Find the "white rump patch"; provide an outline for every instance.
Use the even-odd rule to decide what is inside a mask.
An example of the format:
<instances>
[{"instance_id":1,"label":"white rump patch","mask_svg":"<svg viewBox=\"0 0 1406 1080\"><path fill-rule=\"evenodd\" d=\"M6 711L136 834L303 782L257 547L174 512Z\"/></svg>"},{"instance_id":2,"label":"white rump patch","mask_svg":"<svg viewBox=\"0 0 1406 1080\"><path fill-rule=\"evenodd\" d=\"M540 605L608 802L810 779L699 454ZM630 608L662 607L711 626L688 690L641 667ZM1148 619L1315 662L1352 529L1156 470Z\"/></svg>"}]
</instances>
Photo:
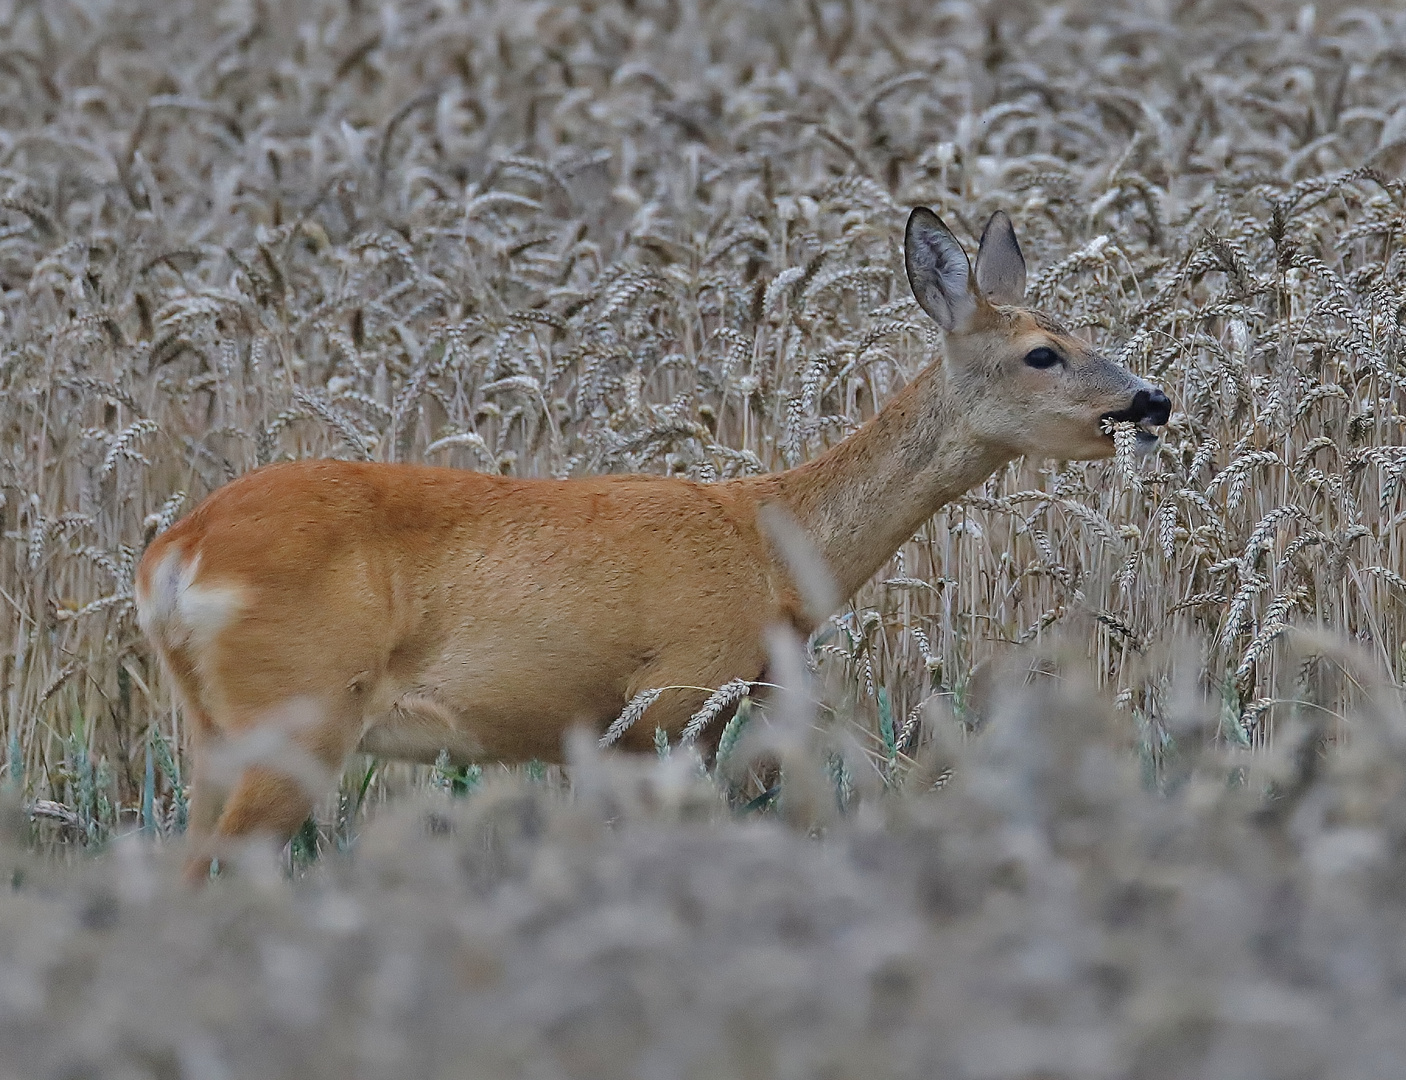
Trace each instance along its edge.
<instances>
[{"instance_id":1,"label":"white rump patch","mask_svg":"<svg viewBox=\"0 0 1406 1080\"><path fill-rule=\"evenodd\" d=\"M172 549L165 554L149 576L146 588L138 590L136 598L139 627L153 640L176 646L192 645L198 648L208 645L244 606L242 589L237 585L201 584L195 581L200 561L198 553L186 561L178 550Z\"/></svg>"}]
</instances>

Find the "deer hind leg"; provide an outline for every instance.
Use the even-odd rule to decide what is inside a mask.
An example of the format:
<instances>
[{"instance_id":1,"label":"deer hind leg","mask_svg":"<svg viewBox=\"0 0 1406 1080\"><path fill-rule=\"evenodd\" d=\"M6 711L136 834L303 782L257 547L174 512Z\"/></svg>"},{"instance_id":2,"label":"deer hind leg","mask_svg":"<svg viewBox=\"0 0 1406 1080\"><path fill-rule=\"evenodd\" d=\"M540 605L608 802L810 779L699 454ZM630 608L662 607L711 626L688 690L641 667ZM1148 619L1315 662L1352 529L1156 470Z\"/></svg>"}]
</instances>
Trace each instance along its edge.
<instances>
[{"instance_id":1,"label":"deer hind leg","mask_svg":"<svg viewBox=\"0 0 1406 1080\"><path fill-rule=\"evenodd\" d=\"M208 850L230 786L228 779L212 768L211 753L220 742L219 729L211 712L206 708L200 692L200 682L196 675L194 659L186 647L162 645L157 646L168 674L172 679L187 722L192 767L190 777L188 810L185 839L188 849L196 853ZM210 858L207 854L199 868L193 855L187 862L186 875L189 880L197 882L208 876Z\"/></svg>"},{"instance_id":2,"label":"deer hind leg","mask_svg":"<svg viewBox=\"0 0 1406 1080\"><path fill-rule=\"evenodd\" d=\"M210 717L187 705L186 713L192 727L192 773L186 834L186 842L192 851L206 850L209 846L229 791L229 783L219 783L217 774L212 773L209 760L211 747L217 737ZM208 876L210 859L206 857L202 872L195 869L193 860L187 867L187 876L193 880Z\"/></svg>"},{"instance_id":3,"label":"deer hind leg","mask_svg":"<svg viewBox=\"0 0 1406 1080\"><path fill-rule=\"evenodd\" d=\"M198 747L192 802L190 848L184 875L195 885L207 880L212 862L235 841L258 836L270 837L282 844L290 839L311 812L317 800L335 785L343 764L360 736L361 711L358 702L304 697L261 712L250 722L225 727L227 737L202 739Z\"/></svg>"}]
</instances>

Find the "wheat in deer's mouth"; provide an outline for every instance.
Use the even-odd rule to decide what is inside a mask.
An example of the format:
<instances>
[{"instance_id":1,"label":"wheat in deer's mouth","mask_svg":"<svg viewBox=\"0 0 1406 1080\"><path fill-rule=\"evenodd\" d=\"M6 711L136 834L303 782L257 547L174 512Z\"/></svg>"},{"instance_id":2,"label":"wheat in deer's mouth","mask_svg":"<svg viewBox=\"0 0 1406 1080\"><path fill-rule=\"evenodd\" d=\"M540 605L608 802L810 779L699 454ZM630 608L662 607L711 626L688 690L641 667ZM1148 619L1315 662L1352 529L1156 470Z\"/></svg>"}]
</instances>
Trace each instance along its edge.
<instances>
[{"instance_id":1,"label":"wheat in deer's mouth","mask_svg":"<svg viewBox=\"0 0 1406 1080\"><path fill-rule=\"evenodd\" d=\"M1138 449L1149 450L1159 441L1159 435L1151 429L1153 425L1149 420L1133 421L1136 425L1135 434ZM1100 430L1104 437L1110 441L1114 441L1114 427L1117 422L1129 422L1128 418L1116 413L1106 413L1100 419Z\"/></svg>"},{"instance_id":2,"label":"wheat in deer's mouth","mask_svg":"<svg viewBox=\"0 0 1406 1080\"><path fill-rule=\"evenodd\" d=\"M1157 444L1158 436L1153 428L1166 424L1170 419L1170 401L1159 391L1139 392L1131 404L1124 409L1106 412L1100 418L1100 429L1106 438L1113 440L1115 426L1122 423L1133 423L1137 448L1142 451L1149 451Z\"/></svg>"},{"instance_id":3,"label":"wheat in deer's mouth","mask_svg":"<svg viewBox=\"0 0 1406 1080\"><path fill-rule=\"evenodd\" d=\"M1100 430L1104 438L1116 448L1118 430L1125 425L1131 427L1134 438L1132 453L1138 459L1144 459L1155 453L1159 440L1158 434L1150 428L1154 425L1149 419L1134 420L1121 418L1118 413L1110 413L1100 417Z\"/></svg>"}]
</instances>

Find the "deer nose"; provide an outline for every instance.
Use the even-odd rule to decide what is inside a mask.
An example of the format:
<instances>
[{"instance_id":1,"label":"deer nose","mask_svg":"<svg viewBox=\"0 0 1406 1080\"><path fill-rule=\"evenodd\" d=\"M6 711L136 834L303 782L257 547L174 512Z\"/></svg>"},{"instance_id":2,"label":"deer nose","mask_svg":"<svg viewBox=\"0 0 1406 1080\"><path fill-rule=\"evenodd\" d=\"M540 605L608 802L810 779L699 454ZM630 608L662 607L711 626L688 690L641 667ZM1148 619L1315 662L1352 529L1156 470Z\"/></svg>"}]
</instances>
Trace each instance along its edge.
<instances>
[{"instance_id":1,"label":"deer nose","mask_svg":"<svg viewBox=\"0 0 1406 1080\"><path fill-rule=\"evenodd\" d=\"M1149 390L1138 390L1129 409L1130 418L1139 423L1144 421L1153 425L1164 425L1170 420L1171 404L1166 394L1159 389L1154 388Z\"/></svg>"}]
</instances>

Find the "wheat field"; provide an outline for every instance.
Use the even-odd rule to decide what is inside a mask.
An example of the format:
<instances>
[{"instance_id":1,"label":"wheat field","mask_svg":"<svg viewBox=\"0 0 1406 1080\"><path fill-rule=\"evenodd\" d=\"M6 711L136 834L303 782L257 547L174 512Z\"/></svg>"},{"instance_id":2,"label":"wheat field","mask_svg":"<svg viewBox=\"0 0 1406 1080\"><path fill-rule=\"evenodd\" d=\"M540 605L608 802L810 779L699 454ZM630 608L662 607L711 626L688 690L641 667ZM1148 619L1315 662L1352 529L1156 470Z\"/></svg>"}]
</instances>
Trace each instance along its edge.
<instances>
[{"instance_id":1,"label":"wheat field","mask_svg":"<svg viewBox=\"0 0 1406 1080\"><path fill-rule=\"evenodd\" d=\"M951 972L916 974L899 962L896 1027L830 1073L797 1048L859 1007L836 999L786 1010L719 1055L708 1004L663 996L699 1023L664 1030L682 1065L610 1056L612 1027L588 1024L549 1069L505 1017L415 1036L417 1022L396 1012L385 1045L434 1046L425 1075L465 1075L453 1056L471 1044L483 1075L929 1076L919 1020L955 1038L980 1000L971 1053L944 1042L946 1076L1389 1076L1387 1017L1401 976L1352 980L1391 938L1406 674L1406 18L1394 5L1231 2L879 3L877 0L0 1L0 640L5 784L24 916L0 931L17 971L25 926L106 958L109 979L158 931L139 919L130 955L90 942L89 895L164 897L152 910L192 930L170 963L215 963L193 929L269 917L288 943L339 902L358 895L358 929L409 904L429 993L457 977L433 956L435 933L455 934L407 883L451 878L455 850L494 928L474 931L524 1003L541 990L534 966L577 963L553 944L523 945L507 910L513 888L550 907L554 890L668 892L671 828L699 859L721 859L719 897L690 893L715 944L705 967L739 947L713 918L762 918L731 862L788 867L789 882L925 957L951 950ZM585 825L570 783L535 766L508 774L357 763L293 849L308 856L434 813L463 830L356 867L326 868L320 900L252 871L203 909L167 895L165 847L185 821L183 719L134 624L132 568L146 544L210 491L259 464L313 455L420 461L522 476L654 471L710 480L796 465L860 425L936 354L936 328L917 310L902 272L901 227L910 206L928 205L971 249L993 210L1010 212L1031 267L1030 298L1167 391L1175 406L1150 460L1018 461L932 519L812 641L805 714L829 734L813 765L848 810L820 829L803 791L774 820L735 822L757 776L696 790L686 759L620 765L632 785L659 785L635 846ZM1128 970L1184 973L1171 941L1197 943L1183 983L1168 974L1144 1031L1124 1014L1095 1022L1105 995L1059 1003L1038 943L1092 931L1090 888L1127 888L1142 956ZM130 1073L99 1055L67 1069L54 1022L9 1045L48 1047L51 1075L221 1075L231 1060L268 1075L383 1075L385 1048L319 1051L341 1036L283 1016L265 1062L242 1042L194 1040ZM174 990L137 994L94 1039L165 1029L183 1015ZM1309 1031L1349 998L1364 1007L1340 1039L1283 1043L1285 1016ZM1062 835L1063 792L1076 802L1075 854L1023 848L1020 828ZM298 963L268 958L241 993L298 991ZM337 931L287 946L330 972L351 941ZM1242 991L1262 1041L1217 1041ZM501 805L539 817L493 860ZM1166 896L1186 885L1176 934L1153 947ZM757 971L778 1002L816 971ZM1019 962L992 960L1003 925L1035 951ZM1002 874L1033 874L1049 904L1020 900ZM1282 936L1309 934L1318 952L1274 954ZM0 987L0 1029L30 1000ZM801 834L834 829L837 851L812 850ZM1043 687L1017 709L1003 685ZM912 929L940 909L946 938Z\"/></svg>"}]
</instances>

